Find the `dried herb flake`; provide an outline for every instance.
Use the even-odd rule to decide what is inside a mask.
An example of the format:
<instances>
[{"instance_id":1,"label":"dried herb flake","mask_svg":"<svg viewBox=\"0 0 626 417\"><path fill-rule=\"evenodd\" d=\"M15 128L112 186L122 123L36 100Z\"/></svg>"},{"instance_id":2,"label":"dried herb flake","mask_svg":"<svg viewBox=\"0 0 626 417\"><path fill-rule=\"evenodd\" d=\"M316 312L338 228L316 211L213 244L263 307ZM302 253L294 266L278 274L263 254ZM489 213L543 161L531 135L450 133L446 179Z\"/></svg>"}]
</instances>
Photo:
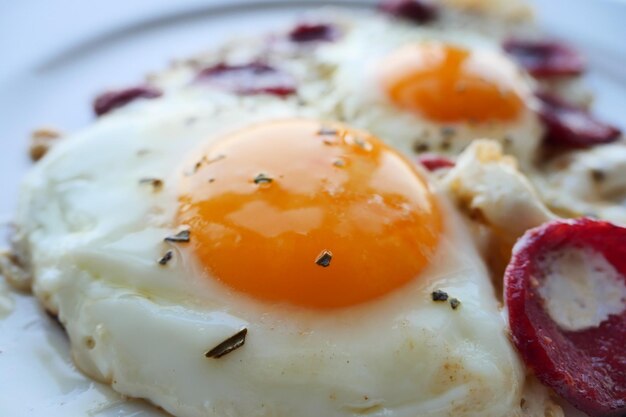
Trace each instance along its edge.
<instances>
[{"instance_id":1,"label":"dried herb flake","mask_svg":"<svg viewBox=\"0 0 626 417\"><path fill-rule=\"evenodd\" d=\"M182 230L175 235L164 238L164 241L168 242L181 243L185 243L190 241L190 231L188 230Z\"/></svg>"},{"instance_id":2,"label":"dried herb flake","mask_svg":"<svg viewBox=\"0 0 626 417\"><path fill-rule=\"evenodd\" d=\"M163 186L163 180L156 178L143 178L139 180L140 185L141 184L148 184L152 186L154 191L159 191Z\"/></svg>"},{"instance_id":3,"label":"dried herb flake","mask_svg":"<svg viewBox=\"0 0 626 417\"><path fill-rule=\"evenodd\" d=\"M260 173L254 179L254 183L257 184L268 184L272 182L273 180L272 178L267 176L266 174Z\"/></svg>"},{"instance_id":4,"label":"dried herb flake","mask_svg":"<svg viewBox=\"0 0 626 417\"><path fill-rule=\"evenodd\" d=\"M437 291L433 291L431 295L432 296L432 300L438 302L444 302L448 300L448 295L445 291L439 290L435 290Z\"/></svg>"},{"instance_id":5,"label":"dried herb flake","mask_svg":"<svg viewBox=\"0 0 626 417\"><path fill-rule=\"evenodd\" d=\"M422 153L427 152L430 148L429 144L416 142L413 147L414 152L418 153Z\"/></svg>"},{"instance_id":6,"label":"dried herb flake","mask_svg":"<svg viewBox=\"0 0 626 417\"><path fill-rule=\"evenodd\" d=\"M315 261L316 264L323 267L328 267L330 264L333 256L331 251L327 250L323 250L318 256Z\"/></svg>"},{"instance_id":7,"label":"dried herb flake","mask_svg":"<svg viewBox=\"0 0 626 417\"><path fill-rule=\"evenodd\" d=\"M159 265L166 265L173 257L173 251L169 250L158 260Z\"/></svg>"},{"instance_id":8,"label":"dried herb flake","mask_svg":"<svg viewBox=\"0 0 626 417\"><path fill-rule=\"evenodd\" d=\"M205 357L217 359L243 346L245 343L246 336L248 331L247 328L243 328L238 332L234 335L225 340L216 346L205 353Z\"/></svg>"}]
</instances>

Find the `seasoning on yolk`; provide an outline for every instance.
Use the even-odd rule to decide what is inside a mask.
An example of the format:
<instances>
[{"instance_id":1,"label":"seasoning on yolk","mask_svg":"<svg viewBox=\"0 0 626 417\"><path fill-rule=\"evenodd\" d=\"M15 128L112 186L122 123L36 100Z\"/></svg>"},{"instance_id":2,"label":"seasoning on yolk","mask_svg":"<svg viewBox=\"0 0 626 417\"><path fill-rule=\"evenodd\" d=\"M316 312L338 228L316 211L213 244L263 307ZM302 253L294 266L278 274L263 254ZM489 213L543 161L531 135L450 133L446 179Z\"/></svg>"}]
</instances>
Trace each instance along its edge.
<instances>
[{"instance_id":1,"label":"seasoning on yolk","mask_svg":"<svg viewBox=\"0 0 626 417\"><path fill-rule=\"evenodd\" d=\"M429 263L437 248L442 222L438 205L422 175L404 158L371 135L336 124L322 126L318 121L294 119L260 124L234 133L221 139L196 159L203 161L194 173L183 178L178 221L189 226L193 237L190 244L208 275L239 291L257 299L314 308L328 308L349 306L379 297L416 278ZM322 267L319 260L326 253Z\"/></svg>"},{"instance_id":2,"label":"seasoning on yolk","mask_svg":"<svg viewBox=\"0 0 626 417\"><path fill-rule=\"evenodd\" d=\"M523 107L523 99L516 86L516 70L514 65L501 55L491 51L471 51L455 46L438 43L422 43L407 45L395 51L382 62L379 75L384 90L389 98L396 106L416 113L434 122L471 122L510 121L516 119Z\"/></svg>"}]
</instances>

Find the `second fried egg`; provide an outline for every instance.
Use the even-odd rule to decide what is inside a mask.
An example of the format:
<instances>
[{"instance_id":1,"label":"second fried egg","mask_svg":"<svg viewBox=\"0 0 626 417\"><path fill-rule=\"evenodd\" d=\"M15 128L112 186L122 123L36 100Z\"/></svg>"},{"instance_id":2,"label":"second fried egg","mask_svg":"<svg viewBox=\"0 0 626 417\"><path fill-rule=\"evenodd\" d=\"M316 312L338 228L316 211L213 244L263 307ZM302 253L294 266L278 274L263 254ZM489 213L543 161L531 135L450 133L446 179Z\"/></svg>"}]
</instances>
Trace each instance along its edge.
<instances>
[{"instance_id":1,"label":"second fried egg","mask_svg":"<svg viewBox=\"0 0 626 417\"><path fill-rule=\"evenodd\" d=\"M352 27L343 40L320 52L321 59L338 66L332 80L337 96L341 100L340 109L346 119L383 137L392 138L394 145L408 153L433 152L456 155L477 137L488 137L498 140L525 165L533 160L543 132L541 125L532 109L534 105L532 93L536 83L502 51L498 37L484 35L476 31L433 25L418 26L373 15L365 24Z\"/></svg>"}]
</instances>

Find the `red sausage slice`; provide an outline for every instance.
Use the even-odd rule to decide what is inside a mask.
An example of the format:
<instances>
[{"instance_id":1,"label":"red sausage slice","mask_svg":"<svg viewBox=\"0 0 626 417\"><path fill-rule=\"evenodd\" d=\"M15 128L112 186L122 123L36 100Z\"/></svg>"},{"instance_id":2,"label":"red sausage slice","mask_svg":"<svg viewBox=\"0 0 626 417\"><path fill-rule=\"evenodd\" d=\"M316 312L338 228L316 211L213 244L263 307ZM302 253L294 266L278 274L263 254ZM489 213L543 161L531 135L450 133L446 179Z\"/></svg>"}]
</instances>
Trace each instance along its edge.
<instances>
[{"instance_id":1,"label":"red sausage slice","mask_svg":"<svg viewBox=\"0 0 626 417\"><path fill-rule=\"evenodd\" d=\"M504 50L508 53L523 67L532 75L539 78L544 77L580 75L585 69L585 64L583 59L579 53L567 45L559 42L542 40L537 41L533 40L509 39L503 43Z\"/></svg>"},{"instance_id":2,"label":"red sausage slice","mask_svg":"<svg viewBox=\"0 0 626 417\"><path fill-rule=\"evenodd\" d=\"M620 129L597 119L585 109L573 105L560 98L545 92L535 94L539 101L538 114L546 130L545 138L548 143L572 147L585 147L613 142L617 140L621 134Z\"/></svg>"},{"instance_id":3,"label":"red sausage slice","mask_svg":"<svg viewBox=\"0 0 626 417\"><path fill-rule=\"evenodd\" d=\"M417 156L417 161L425 167L429 171L434 171L445 168L450 168L455 166L455 162L447 157L441 155L430 153L425 153Z\"/></svg>"},{"instance_id":4,"label":"red sausage slice","mask_svg":"<svg viewBox=\"0 0 626 417\"><path fill-rule=\"evenodd\" d=\"M567 328L550 314L548 300L543 299L542 292L548 281L546 269L550 267L554 255L559 255L568 250L591 251L615 269L618 283L626 280L626 228L602 221L583 218L575 220L562 220L550 222L527 232L514 247L512 258L505 272L505 298L508 308L508 315L513 341L527 366L532 369L541 382L550 387L574 406L594 417L623 417L626 412L626 317L625 300L621 298L621 310L608 315L597 323L580 328ZM597 272L589 279L600 279ZM558 279L572 279L569 274Z\"/></svg>"},{"instance_id":5,"label":"red sausage slice","mask_svg":"<svg viewBox=\"0 0 626 417\"><path fill-rule=\"evenodd\" d=\"M436 19L438 14L438 9L433 2L426 0L383 0L379 2L378 9L383 12L395 17L401 18L420 24L428 23Z\"/></svg>"},{"instance_id":6,"label":"red sausage slice","mask_svg":"<svg viewBox=\"0 0 626 417\"><path fill-rule=\"evenodd\" d=\"M108 91L98 96L94 101L93 106L94 112L97 116L101 116L115 109L123 106L137 99L142 98L150 99L160 97L163 93L158 89L151 86L138 86L117 90Z\"/></svg>"},{"instance_id":7,"label":"red sausage slice","mask_svg":"<svg viewBox=\"0 0 626 417\"><path fill-rule=\"evenodd\" d=\"M334 25L322 23L300 23L290 31L288 35L289 39L293 42L300 43L323 42L331 42L335 40L339 37L339 29Z\"/></svg>"},{"instance_id":8,"label":"red sausage slice","mask_svg":"<svg viewBox=\"0 0 626 417\"><path fill-rule=\"evenodd\" d=\"M219 89L241 95L269 94L282 97L290 95L296 92L296 86L295 81L291 75L264 63L256 62L239 65L229 65L223 63L201 70L196 78L196 82L208 84Z\"/></svg>"}]
</instances>

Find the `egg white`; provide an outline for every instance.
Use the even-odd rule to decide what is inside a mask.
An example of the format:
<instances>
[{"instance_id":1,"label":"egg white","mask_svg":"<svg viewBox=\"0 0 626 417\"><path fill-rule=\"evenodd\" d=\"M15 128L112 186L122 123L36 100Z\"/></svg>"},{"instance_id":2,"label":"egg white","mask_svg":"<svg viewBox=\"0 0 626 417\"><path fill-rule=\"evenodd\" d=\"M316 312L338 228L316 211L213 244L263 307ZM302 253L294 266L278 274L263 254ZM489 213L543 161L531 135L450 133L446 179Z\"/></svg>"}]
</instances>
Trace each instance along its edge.
<instances>
[{"instance_id":1,"label":"egg white","mask_svg":"<svg viewBox=\"0 0 626 417\"><path fill-rule=\"evenodd\" d=\"M554 158L542 168L532 173L533 180L548 205L558 212L566 216L576 217L585 215L598 217L620 224L626 224L626 185L624 181L626 173L626 145L622 140L615 143L593 147L589 149L571 151Z\"/></svg>"}]
</instances>

